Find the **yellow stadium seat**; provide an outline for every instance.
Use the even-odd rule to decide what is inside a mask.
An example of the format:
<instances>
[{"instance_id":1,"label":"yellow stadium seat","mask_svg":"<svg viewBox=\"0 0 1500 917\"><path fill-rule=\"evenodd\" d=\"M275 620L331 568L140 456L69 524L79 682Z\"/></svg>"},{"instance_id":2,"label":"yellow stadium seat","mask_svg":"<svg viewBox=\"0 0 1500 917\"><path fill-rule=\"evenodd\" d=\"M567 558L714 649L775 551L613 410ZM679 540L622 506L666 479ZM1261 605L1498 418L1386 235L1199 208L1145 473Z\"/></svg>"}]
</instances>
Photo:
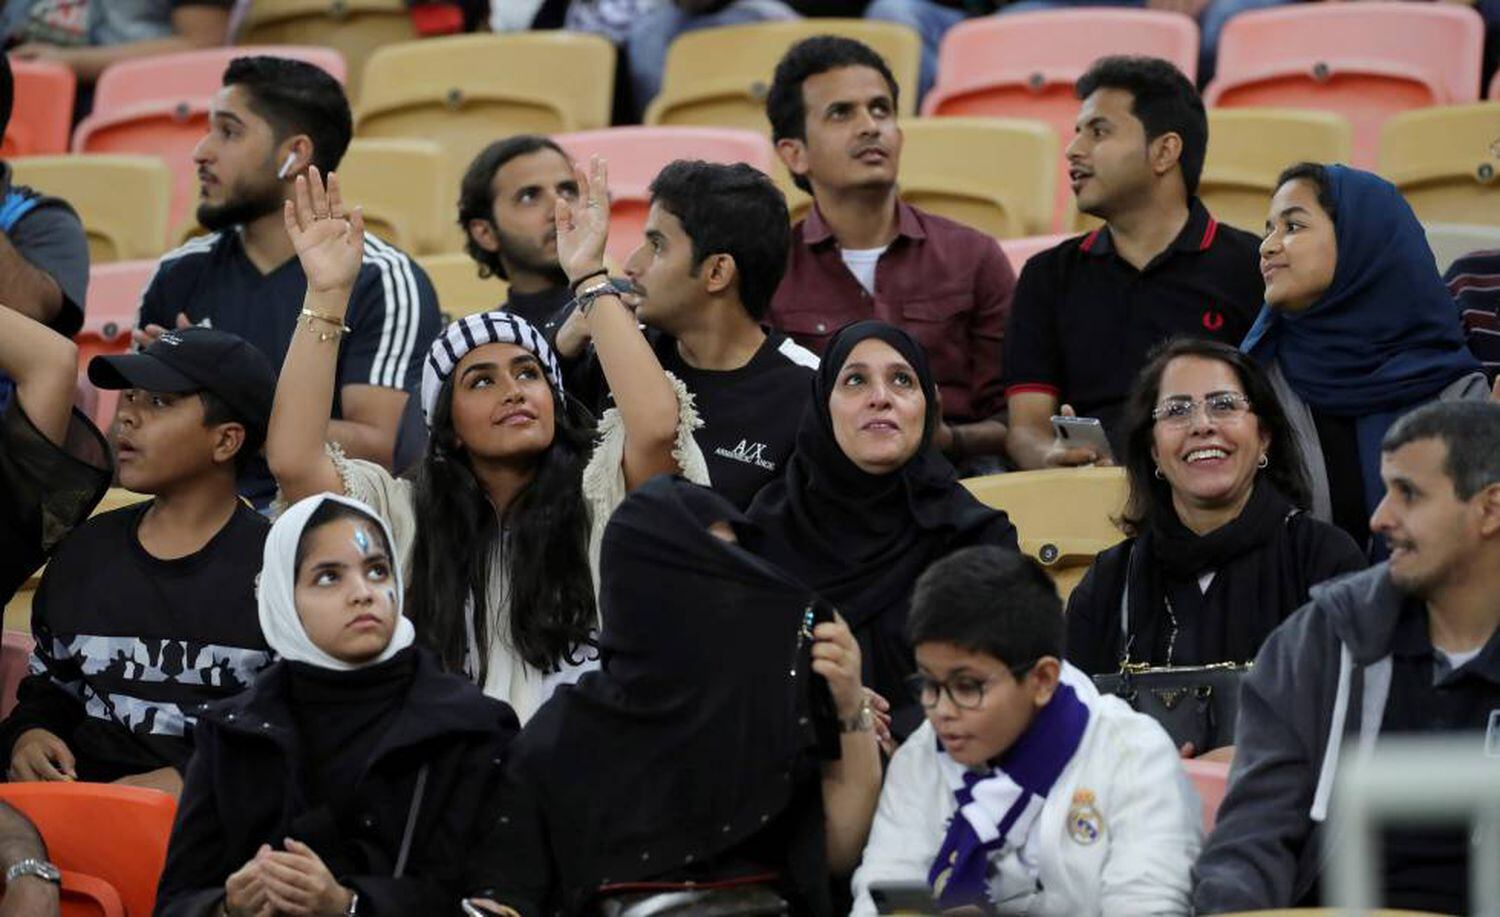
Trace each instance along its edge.
<instances>
[{"instance_id":1,"label":"yellow stadium seat","mask_svg":"<svg viewBox=\"0 0 1500 917\"><path fill-rule=\"evenodd\" d=\"M769 126L763 106L776 65L791 45L813 35L834 34L856 39L870 46L884 58L903 91L898 105L901 115L914 114L921 50L921 40L911 28L891 23L848 19L815 18L803 21L766 22L692 31L679 36L669 47L660 94L649 105L645 118L646 124L733 127L767 133Z\"/></svg>"},{"instance_id":2,"label":"yellow stadium seat","mask_svg":"<svg viewBox=\"0 0 1500 917\"><path fill-rule=\"evenodd\" d=\"M1226 913L1219 917L1343 917L1351 911L1338 908L1286 908ZM1360 912L1368 917L1442 917L1437 912L1431 912L1379 908Z\"/></svg>"},{"instance_id":3,"label":"yellow stadium seat","mask_svg":"<svg viewBox=\"0 0 1500 917\"><path fill-rule=\"evenodd\" d=\"M366 230L411 254L440 251L455 230L457 187L445 183L444 156L441 147L432 141L409 139L354 139L336 172L346 204L363 207Z\"/></svg>"},{"instance_id":4,"label":"yellow stadium seat","mask_svg":"<svg viewBox=\"0 0 1500 917\"><path fill-rule=\"evenodd\" d=\"M331 48L341 53L349 68L348 90L351 101L358 98L363 65L375 50L385 45L417 39L405 0L255 0L248 4L248 11L236 39L239 45L313 45Z\"/></svg>"},{"instance_id":5,"label":"yellow stadium seat","mask_svg":"<svg viewBox=\"0 0 1500 917\"><path fill-rule=\"evenodd\" d=\"M356 136L417 138L437 141L446 153L445 187L451 188L455 202L462 174L477 153L492 142L517 133L548 134L606 127L609 121L615 66L615 47L604 38L591 34L546 31L497 35L467 35L423 40L381 48L369 60L355 120Z\"/></svg>"},{"instance_id":6,"label":"yellow stadium seat","mask_svg":"<svg viewBox=\"0 0 1500 917\"><path fill-rule=\"evenodd\" d=\"M445 253L417 258L418 263L427 273L436 291L439 306L445 323L468 315L499 308L507 299L508 284L497 277L479 278L477 263L465 253Z\"/></svg>"},{"instance_id":7,"label":"yellow stadium seat","mask_svg":"<svg viewBox=\"0 0 1500 917\"><path fill-rule=\"evenodd\" d=\"M1113 522L1122 510L1126 494L1126 477L1123 469L1090 467L1007 473L967 479L962 482L982 503L1006 511L1018 530L1022 551L1044 565L1065 600L1098 553L1120 542L1124 536Z\"/></svg>"},{"instance_id":8,"label":"yellow stadium seat","mask_svg":"<svg viewBox=\"0 0 1500 917\"><path fill-rule=\"evenodd\" d=\"M61 156L22 157L10 161L16 183L28 185L69 201L82 220L89 242L90 258L93 263L157 257L164 251L172 182L171 171L155 156L74 154Z\"/></svg>"},{"instance_id":9,"label":"yellow stadium seat","mask_svg":"<svg viewBox=\"0 0 1500 917\"><path fill-rule=\"evenodd\" d=\"M1209 110L1209 142L1199 194L1212 215L1221 222L1258 234L1262 232L1277 177L1286 167L1301 161L1325 163L1348 162L1352 152L1353 128L1348 120L1334 113L1297 109L1242 108Z\"/></svg>"},{"instance_id":10,"label":"yellow stadium seat","mask_svg":"<svg viewBox=\"0 0 1500 917\"><path fill-rule=\"evenodd\" d=\"M1059 155L1056 134L1045 123L1024 118L915 118L902 123L904 135L899 178L902 199L912 205L965 224L1002 240L1047 233L1052 221L1054 165ZM788 182L784 188L794 221L806 217L813 200Z\"/></svg>"},{"instance_id":11,"label":"yellow stadium seat","mask_svg":"<svg viewBox=\"0 0 1500 917\"><path fill-rule=\"evenodd\" d=\"M1500 101L1430 108L1401 113L1387 121L1380 136L1380 172L1398 186L1422 221L1431 222L1500 225L1500 162L1495 141L1500 140Z\"/></svg>"}]
</instances>

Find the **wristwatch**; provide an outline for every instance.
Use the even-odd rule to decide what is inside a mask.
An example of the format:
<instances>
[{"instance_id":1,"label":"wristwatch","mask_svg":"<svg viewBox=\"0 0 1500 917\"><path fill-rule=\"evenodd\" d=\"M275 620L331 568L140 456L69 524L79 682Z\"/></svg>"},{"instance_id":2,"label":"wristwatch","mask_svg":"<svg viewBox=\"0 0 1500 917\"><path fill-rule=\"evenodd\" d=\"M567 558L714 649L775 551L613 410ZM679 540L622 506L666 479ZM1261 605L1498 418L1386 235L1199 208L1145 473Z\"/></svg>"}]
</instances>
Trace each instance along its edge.
<instances>
[{"instance_id":1,"label":"wristwatch","mask_svg":"<svg viewBox=\"0 0 1500 917\"><path fill-rule=\"evenodd\" d=\"M26 858L15 863L8 868L5 875L7 885L19 878L29 876L36 877L56 885L60 885L61 874L57 867L47 861L34 858Z\"/></svg>"}]
</instances>

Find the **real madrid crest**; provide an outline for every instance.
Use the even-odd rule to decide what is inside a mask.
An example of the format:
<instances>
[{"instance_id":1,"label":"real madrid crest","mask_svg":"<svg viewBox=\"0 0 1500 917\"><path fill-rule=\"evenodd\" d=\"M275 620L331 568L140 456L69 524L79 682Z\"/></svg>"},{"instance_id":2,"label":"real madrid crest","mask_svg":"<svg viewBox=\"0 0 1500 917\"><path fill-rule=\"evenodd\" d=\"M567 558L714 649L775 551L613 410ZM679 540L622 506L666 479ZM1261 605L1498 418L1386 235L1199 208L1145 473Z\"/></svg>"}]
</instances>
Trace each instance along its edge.
<instances>
[{"instance_id":1,"label":"real madrid crest","mask_svg":"<svg viewBox=\"0 0 1500 917\"><path fill-rule=\"evenodd\" d=\"M1104 832L1105 828L1104 820L1095 805L1095 794L1086 788L1075 791L1067 817L1068 833L1075 842L1086 846L1091 845L1098 841Z\"/></svg>"}]
</instances>

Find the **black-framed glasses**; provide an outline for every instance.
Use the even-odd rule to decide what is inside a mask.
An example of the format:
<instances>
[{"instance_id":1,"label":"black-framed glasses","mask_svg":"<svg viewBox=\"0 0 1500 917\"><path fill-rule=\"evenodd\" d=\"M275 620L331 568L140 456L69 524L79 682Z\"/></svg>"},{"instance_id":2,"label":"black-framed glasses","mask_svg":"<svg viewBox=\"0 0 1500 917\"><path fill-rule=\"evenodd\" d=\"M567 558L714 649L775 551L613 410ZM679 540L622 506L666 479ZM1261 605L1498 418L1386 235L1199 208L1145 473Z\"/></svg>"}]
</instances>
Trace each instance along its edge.
<instances>
[{"instance_id":1,"label":"black-framed glasses","mask_svg":"<svg viewBox=\"0 0 1500 917\"><path fill-rule=\"evenodd\" d=\"M910 695L925 709L934 709L939 702L942 693L946 692L955 707L965 710L974 710L982 707L987 688L996 681L995 677L981 678L961 675L943 682L918 673L910 676L905 680ZM1018 681L1022 680L1036 664L1035 660L1024 665L1011 668L1012 675Z\"/></svg>"},{"instance_id":2,"label":"black-framed glasses","mask_svg":"<svg viewBox=\"0 0 1500 917\"><path fill-rule=\"evenodd\" d=\"M1245 396L1236 392L1218 392L1210 395L1200 401L1188 398L1171 398L1160 403L1152 413L1153 419L1168 426L1182 427L1191 424L1201 405L1209 421L1224 422L1237 420L1251 410L1251 404Z\"/></svg>"}]
</instances>

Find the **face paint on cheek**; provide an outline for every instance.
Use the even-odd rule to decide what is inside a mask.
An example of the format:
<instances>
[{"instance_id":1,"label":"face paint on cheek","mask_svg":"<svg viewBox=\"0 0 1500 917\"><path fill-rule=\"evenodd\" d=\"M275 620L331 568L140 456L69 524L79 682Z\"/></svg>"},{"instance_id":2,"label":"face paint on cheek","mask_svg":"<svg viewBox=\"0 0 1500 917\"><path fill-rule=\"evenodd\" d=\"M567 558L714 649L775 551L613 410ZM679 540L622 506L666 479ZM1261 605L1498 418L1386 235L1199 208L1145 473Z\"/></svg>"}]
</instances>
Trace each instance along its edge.
<instances>
[{"instance_id":1,"label":"face paint on cheek","mask_svg":"<svg viewBox=\"0 0 1500 917\"><path fill-rule=\"evenodd\" d=\"M394 608L396 604L396 598L394 590L389 588L384 591L390 607Z\"/></svg>"},{"instance_id":2,"label":"face paint on cheek","mask_svg":"<svg viewBox=\"0 0 1500 917\"><path fill-rule=\"evenodd\" d=\"M353 542L362 557L367 556L370 552L370 540L365 531L361 528L356 528L353 535Z\"/></svg>"}]
</instances>

